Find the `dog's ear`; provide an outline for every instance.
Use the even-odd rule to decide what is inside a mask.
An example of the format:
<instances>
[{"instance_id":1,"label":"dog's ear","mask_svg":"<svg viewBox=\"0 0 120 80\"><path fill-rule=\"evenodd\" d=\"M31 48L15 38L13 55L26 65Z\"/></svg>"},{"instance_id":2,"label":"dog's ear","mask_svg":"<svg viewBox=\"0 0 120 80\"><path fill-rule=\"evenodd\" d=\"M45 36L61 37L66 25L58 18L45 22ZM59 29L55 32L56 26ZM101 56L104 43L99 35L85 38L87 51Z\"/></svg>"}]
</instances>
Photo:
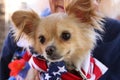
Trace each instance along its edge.
<instances>
[{"instance_id":1,"label":"dog's ear","mask_svg":"<svg viewBox=\"0 0 120 80\"><path fill-rule=\"evenodd\" d=\"M65 9L65 10L68 15L73 15L77 18L82 22L92 25L91 27L95 28L96 29L102 30L102 27L101 29L100 24L103 24L100 22L104 19L101 18L103 17L98 10L97 11L94 4L95 2L94 1L96 0L65 0L65 7L64 5Z\"/></svg>"},{"instance_id":2,"label":"dog's ear","mask_svg":"<svg viewBox=\"0 0 120 80\"><path fill-rule=\"evenodd\" d=\"M27 35L32 36L35 34L35 31L39 23L40 19L38 15L33 11L16 11L16 13L15 11L11 17L12 20L14 24L17 29L17 36L15 37L19 38L23 32L24 33Z\"/></svg>"}]
</instances>

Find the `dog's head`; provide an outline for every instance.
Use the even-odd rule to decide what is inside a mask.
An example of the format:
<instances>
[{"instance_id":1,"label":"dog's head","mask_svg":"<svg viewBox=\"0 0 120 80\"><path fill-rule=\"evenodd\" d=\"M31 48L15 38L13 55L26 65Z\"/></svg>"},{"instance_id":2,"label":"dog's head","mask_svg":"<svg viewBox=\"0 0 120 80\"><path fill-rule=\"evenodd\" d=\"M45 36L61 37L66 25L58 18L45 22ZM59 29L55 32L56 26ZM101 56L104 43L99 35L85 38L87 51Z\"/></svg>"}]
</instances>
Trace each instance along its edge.
<instances>
[{"instance_id":1,"label":"dog's head","mask_svg":"<svg viewBox=\"0 0 120 80\"><path fill-rule=\"evenodd\" d=\"M17 38L22 34L23 34L27 36L31 42L34 49L39 53L43 54L43 56L47 59L51 61L67 60L75 60L82 57L88 53L93 48L96 41L97 32L96 34L95 29L98 30L102 30L100 24L99 25L100 20L99 19L101 18L94 13L93 8L88 9L89 10L85 9L84 13L89 17L85 18L84 16L84 20L79 18L80 17L75 17L77 16L74 10L72 9L80 9L72 4L70 4L74 6L68 6L66 9L66 13L58 13L52 14L44 18L40 18L34 11L16 11L12 16L12 20L15 25L17 30L18 30L16 38L17 36ZM80 0L76 0L76 1L74 4L78 6L77 1L79 1ZM89 4L91 4L90 2ZM89 8L89 6L87 7ZM77 12L79 12L78 10Z\"/></svg>"}]
</instances>

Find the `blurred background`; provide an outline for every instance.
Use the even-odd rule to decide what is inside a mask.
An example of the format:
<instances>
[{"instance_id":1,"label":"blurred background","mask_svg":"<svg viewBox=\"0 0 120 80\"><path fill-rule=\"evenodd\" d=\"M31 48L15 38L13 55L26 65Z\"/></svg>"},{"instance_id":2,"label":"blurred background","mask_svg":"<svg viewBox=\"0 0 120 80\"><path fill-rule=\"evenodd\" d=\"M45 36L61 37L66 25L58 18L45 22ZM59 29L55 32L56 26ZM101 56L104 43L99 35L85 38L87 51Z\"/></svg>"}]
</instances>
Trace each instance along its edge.
<instances>
[{"instance_id":1,"label":"blurred background","mask_svg":"<svg viewBox=\"0 0 120 80\"><path fill-rule=\"evenodd\" d=\"M42 11L46 9L47 8L49 8L49 0L0 0L0 53L1 51L1 50L4 40L7 35L9 31L9 29L11 25L10 17L13 12L20 9L32 9L40 15ZM100 7L101 12L106 16L109 17L120 20L120 0L101 0Z\"/></svg>"},{"instance_id":2,"label":"blurred background","mask_svg":"<svg viewBox=\"0 0 120 80\"><path fill-rule=\"evenodd\" d=\"M1 50L1 46L2 48L4 38L5 38L6 33L5 30L6 32L5 21L5 7L4 3L5 5L4 0L0 0L0 52Z\"/></svg>"},{"instance_id":3,"label":"blurred background","mask_svg":"<svg viewBox=\"0 0 120 80\"><path fill-rule=\"evenodd\" d=\"M10 21L11 14L15 11L21 9L19 10L23 9L27 9L27 10L31 9L38 13L40 15L42 11L46 9L47 8L49 8L49 0L0 0L0 53L1 51L5 37L6 37L9 31L10 26L12 26L11 23L11 19Z\"/></svg>"}]
</instances>

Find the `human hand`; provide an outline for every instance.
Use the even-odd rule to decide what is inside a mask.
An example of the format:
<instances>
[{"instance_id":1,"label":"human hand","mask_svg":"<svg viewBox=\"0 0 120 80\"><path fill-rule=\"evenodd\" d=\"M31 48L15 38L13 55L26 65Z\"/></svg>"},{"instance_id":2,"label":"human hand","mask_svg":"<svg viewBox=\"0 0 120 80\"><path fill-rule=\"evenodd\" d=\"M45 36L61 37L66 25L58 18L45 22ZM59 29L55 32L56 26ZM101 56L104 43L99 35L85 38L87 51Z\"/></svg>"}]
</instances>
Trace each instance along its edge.
<instances>
[{"instance_id":1,"label":"human hand","mask_svg":"<svg viewBox=\"0 0 120 80\"><path fill-rule=\"evenodd\" d=\"M39 77L39 72L36 70L32 68L30 68L25 79L26 80L40 80Z\"/></svg>"}]
</instances>

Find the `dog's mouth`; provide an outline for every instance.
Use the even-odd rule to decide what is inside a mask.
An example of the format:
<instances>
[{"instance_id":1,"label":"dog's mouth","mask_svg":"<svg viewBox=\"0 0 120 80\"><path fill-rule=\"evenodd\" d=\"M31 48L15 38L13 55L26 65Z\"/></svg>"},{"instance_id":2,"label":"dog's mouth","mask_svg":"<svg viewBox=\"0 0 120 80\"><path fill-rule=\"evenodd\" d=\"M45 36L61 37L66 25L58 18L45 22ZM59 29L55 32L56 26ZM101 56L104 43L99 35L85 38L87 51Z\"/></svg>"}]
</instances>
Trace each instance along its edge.
<instances>
[{"instance_id":1,"label":"dog's mouth","mask_svg":"<svg viewBox=\"0 0 120 80\"><path fill-rule=\"evenodd\" d=\"M62 61L66 55L67 55L71 52L69 50L65 55L62 56L57 54L50 55L52 56L47 55L47 59L52 62L58 61Z\"/></svg>"},{"instance_id":2,"label":"dog's mouth","mask_svg":"<svg viewBox=\"0 0 120 80\"><path fill-rule=\"evenodd\" d=\"M46 57L52 60L58 60L62 58L62 56L58 55L50 55L52 56L48 56Z\"/></svg>"}]
</instances>

